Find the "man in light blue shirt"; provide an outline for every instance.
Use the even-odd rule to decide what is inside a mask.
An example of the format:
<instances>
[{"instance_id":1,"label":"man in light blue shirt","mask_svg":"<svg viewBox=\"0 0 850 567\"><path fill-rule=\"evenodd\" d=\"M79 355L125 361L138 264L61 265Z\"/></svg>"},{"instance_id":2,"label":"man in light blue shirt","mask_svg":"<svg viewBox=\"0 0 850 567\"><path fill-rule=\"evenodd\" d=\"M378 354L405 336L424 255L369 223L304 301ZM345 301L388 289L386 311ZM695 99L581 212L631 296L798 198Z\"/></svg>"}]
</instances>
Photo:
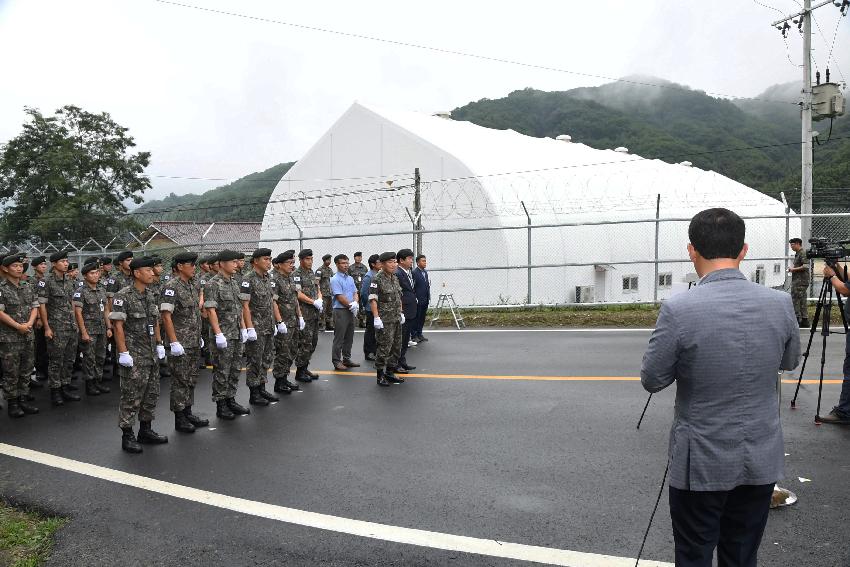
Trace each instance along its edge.
<instances>
[{"instance_id":1,"label":"man in light blue shirt","mask_svg":"<svg viewBox=\"0 0 850 567\"><path fill-rule=\"evenodd\" d=\"M354 326L354 321L359 309L359 294L353 278L348 274L349 260L345 254L339 254L334 259L338 271L330 280L332 299L334 330L334 337L332 347L332 362L336 371L344 371L360 365L351 360L351 350L353 342Z\"/></svg>"}]
</instances>

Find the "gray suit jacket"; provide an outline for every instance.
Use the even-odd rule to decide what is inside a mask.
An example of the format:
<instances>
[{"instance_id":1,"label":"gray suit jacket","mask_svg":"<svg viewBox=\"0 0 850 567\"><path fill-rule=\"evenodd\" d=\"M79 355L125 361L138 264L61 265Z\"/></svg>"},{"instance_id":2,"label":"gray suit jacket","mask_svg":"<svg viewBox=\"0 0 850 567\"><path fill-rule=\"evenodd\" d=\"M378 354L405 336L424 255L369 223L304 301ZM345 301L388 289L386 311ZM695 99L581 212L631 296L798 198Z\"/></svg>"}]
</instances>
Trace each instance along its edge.
<instances>
[{"instance_id":1,"label":"gray suit jacket","mask_svg":"<svg viewBox=\"0 0 850 567\"><path fill-rule=\"evenodd\" d=\"M680 489L698 491L724 491L742 485L771 484L784 476L784 451L776 388L778 370L793 370L801 359L799 330L789 294L748 282L737 269L723 269L707 274L696 287L664 302L643 360L641 380L646 391L656 392L677 381L676 401L670 439L670 486Z\"/></svg>"}]
</instances>

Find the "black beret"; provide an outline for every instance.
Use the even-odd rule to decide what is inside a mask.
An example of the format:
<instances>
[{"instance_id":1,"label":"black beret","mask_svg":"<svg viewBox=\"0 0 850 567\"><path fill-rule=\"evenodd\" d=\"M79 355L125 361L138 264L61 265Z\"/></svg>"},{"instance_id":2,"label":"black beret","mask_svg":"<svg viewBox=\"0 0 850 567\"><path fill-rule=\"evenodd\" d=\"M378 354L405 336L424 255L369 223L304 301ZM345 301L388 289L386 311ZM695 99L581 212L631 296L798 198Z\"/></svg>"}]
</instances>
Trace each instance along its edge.
<instances>
[{"instance_id":1,"label":"black beret","mask_svg":"<svg viewBox=\"0 0 850 567\"><path fill-rule=\"evenodd\" d=\"M413 257L414 255L413 251L409 249L402 249L397 252L396 258L399 260L409 257Z\"/></svg>"},{"instance_id":2,"label":"black beret","mask_svg":"<svg viewBox=\"0 0 850 567\"><path fill-rule=\"evenodd\" d=\"M215 263L219 261L219 254L217 253L213 253L207 257L208 262L207 263L211 264Z\"/></svg>"},{"instance_id":3,"label":"black beret","mask_svg":"<svg viewBox=\"0 0 850 567\"><path fill-rule=\"evenodd\" d=\"M230 250L222 250L217 256L217 261L226 261L239 260L240 256L244 257L244 255L236 251Z\"/></svg>"},{"instance_id":4,"label":"black beret","mask_svg":"<svg viewBox=\"0 0 850 567\"><path fill-rule=\"evenodd\" d=\"M198 258L197 263L202 264L209 264L210 262L210 257L209 255L207 256L203 256Z\"/></svg>"},{"instance_id":5,"label":"black beret","mask_svg":"<svg viewBox=\"0 0 850 567\"><path fill-rule=\"evenodd\" d=\"M42 255L37 257L32 260L31 265L36 266L40 264L46 263L46 257Z\"/></svg>"},{"instance_id":6,"label":"black beret","mask_svg":"<svg viewBox=\"0 0 850 567\"><path fill-rule=\"evenodd\" d=\"M112 258L108 256L102 256L100 259L100 263L103 265L109 265L113 263Z\"/></svg>"},{"instance_id":7,"label":"black beret","mask_svg":"<svg viewBox=\"0 0 850 567\"><path fill-rule=\"evenodd\" d=\"M52 254L51 254L49 258L51 262L57 262L63 259L67 259L67 252L65 251L59 251Z\"/></svg>"},{"instance_id":8,"label":"black beret","mask_svg":"<svg viewBox=\"0 0 850 567\"><path fill-rule=\"evenodd\" d=\"M236 259L239 260L244 259L246 256L247 255L243 252L239 251L236 252L237 256Z\"/></svg>"},{"instance_id":9,"label":"black beret","mask_svg":"<svg viewBox=\"0 0 850 567\"><path fill-rule=\"evenodd\" d=\"M313 252L312 249L302 249L298 254L298 259L302 259L313 256Z\"/></svg>"},{"instance_id":10,"label":"black beret","mask_svg":"<svg viewBox=\"0 0 850 567\"><path fill-rule=\"evenodd\" d=\"M114 262L119 263L129 258L133 258L134 256L133 252L128 250L127 250L120 252L116 257Z\"/></svg>"},{"instance_id":11,"label":"black beret","mask_svg":"<svg viewBox=\"0 0 850 567\"><path fill-rule=\"evenodd\" d=\"M92 264L100 264L101 259L98 257L89 257L84 260L83 264L85 265Z\"/></svg>"},{"instance_id":12,"label":"black beret","mask_svg":"<svg viewBox=\"0 0 850 567\"><path fill-rule=\"evenodd\" d=\"M396 253L392 252L383 252L379 257L379 261L383 262L396 259Z\"/></svg>"},{"instance_id":13,"label":"black beret","mask_svg":"<svg viewBox=\"0 0 850 567\"><path fill-rule=\"evenodd\" d=\"M154 266L163 264L163 261L161 257L156 255L150 256L150 257L152 261L153 259L154 265L153 263Z\"/></svg>"},{"instance_id":14,"label":"black beret","mask_svg":"<svg viewBox=\"0 0 850 567\"><path fill-rule=\"evenodd\" d=\"M330 254L324 254L326 255L322 256L322 261L327 260L332 258L332 255Z\"/></svg>"},{"instance_id":15,"label":"black beret","mask_svg":"<svg viewBox=\"0 0 850 567\"><path fill-rule=\"evenodd\" d=\"M70 271L78 269L78 264L76 263L69 263L69 265L68 270Z\"/></svg>"},{"instance_id":16,"label":"black beret","mask_svg":"<svg viewBox=\"0 0 850 567\"><path fill-rule=\"evenodd\" d=\"M271 249L267 248L257 248L252 254L252 259L254 259L272 255Z\"/></svg>"},{"instance_id":17,"label":"black beret","mask_svg":"<svg viewBox=\"0 0 850 567\"><path fill-rule=\"evenodd\" d=\"M363 255L361 251L358 251L353 254L354 257L361 256Z\"/></svg>"},{"instance_id":18,"label":"black beret","mask_svg":"<svg viewBox=\"0 0 850 567\"><path fill-rule=\"evenodd\" d=\"M134 258L131 262L129 268L133 270L146 267L152 267L155 265L155 261L153 257L142 256L144 257Z\"/></svg>"},{"instance_id":19,"label":"black beret","mask_svg":"<svg viewBox=\"0 0 850 567\"><path fill-rule=\"evenodd\" d=\"M280 259L279 263L285 262L289 260L294 258L295 254L295 250L286 250L278 257L282 259Z\"/></svg>"},{"instance_id":20,"label":"black beret","mask_svg":"<svg viewBox=\"0 0 850 567\"><path fill-rule=\"evenodd\" d=\"M81 272L82 274L86 274L92 271L100 269L99 268L99 264L96 262L90 262L86 264L82 268Z\"/></svg>"},{"instance_id":21,"label":"black beret","mask_svg":"<svg viewBox=\"0 0 850 567\"><path fill-rule=\"evenodd\" d=\"M181 252L174 256L172 263L174 265L185 263L195 263L198 258L198 254L193 252Z\"/></svg>"},{"instance_id":22,"label":"black beret","mask_svg":"<svg viewBox=\"0 0 850 567\"><path fill-rule=\"evenodd\" d=\"M272 264L275 265L279 264L282 260L283 253L281 253L271 259Z\"/></svg>"},{"instance_id":23,"label":"black beret","mask_svg":"<svg viewBox=\"0 0 850 567\"><path fill-rule=\"evenodd\" d=\"M18 262L23 263L24 259L25 259L25 255L20 253L10 253L3 256L2 261L2 266L7 267L13 263Z\"/></svg>"}]
</instances>

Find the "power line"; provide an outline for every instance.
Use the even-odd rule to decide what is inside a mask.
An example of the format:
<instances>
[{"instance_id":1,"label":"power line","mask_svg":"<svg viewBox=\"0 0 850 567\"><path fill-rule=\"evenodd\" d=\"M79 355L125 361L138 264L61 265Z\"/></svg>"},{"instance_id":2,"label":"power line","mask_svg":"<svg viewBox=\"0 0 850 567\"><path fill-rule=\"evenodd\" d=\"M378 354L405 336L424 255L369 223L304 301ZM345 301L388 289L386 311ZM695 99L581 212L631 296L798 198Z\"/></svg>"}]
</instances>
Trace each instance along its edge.
<instances>
[{"instance_id":1,"label":"power line","mask_svg":"<svg viewBox=\"0 0 850 567\"><path fill-rule=\"evenodd\" d=\"M347 32L303 24L299 24L275 19L232 12L166 0L152 0L159 3L217 14L311 31L405 47L445 54L465 57L541 70L557 72L571 75L637 85L689 92L695 92L690 89L674 85L657 84L576 71L560 68L454 50L409 42L384 38L351 32ZM706 94L730 99L745 100L754 100L782 104L797 104L797 102L751 97L745 97L714 92L704 91Z\"/></svg>"},{"instance_id":2,"label":"power line","mask_svg":"<svg viewBox=\"0 0 850 567\"><path fill-rule=\"evenodd\" d=\"M829 68L837 35L839 25L843 16L839 16L836 22L831 45L829 51L826 66L826 68ZM829 44L822 30L820 25L813 12L811 14L819 33L825 44ZM835 66L842 78L842 80L846 80L842 71L841 70L837 60L835 60Z\"/></svg>"}]
</instances>

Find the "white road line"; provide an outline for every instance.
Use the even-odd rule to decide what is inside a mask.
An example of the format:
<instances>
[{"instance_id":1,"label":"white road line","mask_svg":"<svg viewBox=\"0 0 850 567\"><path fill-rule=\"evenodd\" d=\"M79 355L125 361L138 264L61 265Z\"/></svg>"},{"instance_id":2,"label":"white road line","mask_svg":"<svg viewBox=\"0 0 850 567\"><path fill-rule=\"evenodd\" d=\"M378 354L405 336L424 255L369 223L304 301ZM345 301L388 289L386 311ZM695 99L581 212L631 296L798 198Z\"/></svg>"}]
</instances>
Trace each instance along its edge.
<instances>
[{"instance_id":1,"label":"white road line","mask_svg":"<svg viewBox=\"0 0 850 567\"><path fill-rule=\"evenodd\" d=\"M133 474L11 445L0 443L0 454L156 493L263 518L379 540L425 547L554 565L574 567L633 567L635 559L512 543L380 524L306 511L229 496ZM671 563L652 561L641 561L643 567L674 567Z\"/></svg>"}]
</instances>

